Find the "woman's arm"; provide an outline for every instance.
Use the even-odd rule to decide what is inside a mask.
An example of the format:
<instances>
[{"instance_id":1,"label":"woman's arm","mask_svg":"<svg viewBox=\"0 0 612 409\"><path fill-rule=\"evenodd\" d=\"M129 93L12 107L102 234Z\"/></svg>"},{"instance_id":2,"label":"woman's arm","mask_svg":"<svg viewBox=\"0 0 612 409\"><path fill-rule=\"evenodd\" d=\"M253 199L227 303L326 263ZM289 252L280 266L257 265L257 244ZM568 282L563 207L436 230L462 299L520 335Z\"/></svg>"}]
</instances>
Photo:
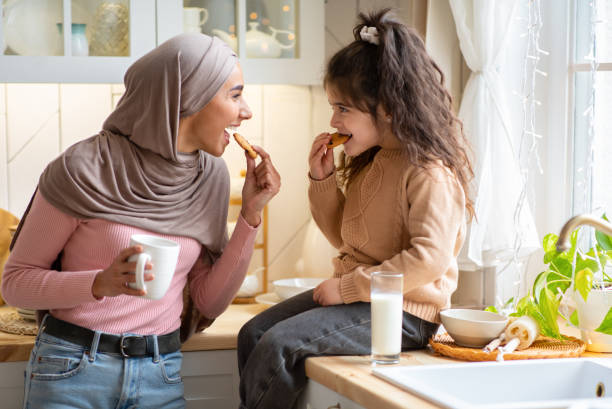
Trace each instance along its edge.
<instances>
[{"instance_id":1,"label":"woman's arm","mask_svg":"<svg viewBox=\"0 0 612 409\"><path fill-rule=\"evenodd\" d=\"M207 318L216 318L224 311L234 298L242 283L246 274L252 254L258 228L250 226L241 215L238 219L233 233L220 258L211 266L204 263L203 257L199 257L191 271L189 282L191 295L199 311Z\"/></svg>"},{"instance_id":2,"label":"woman's arm","mask_svg":"<svg viewBox=\"0 0 612 409\"><path fill-rule=\"evenodd\" d=\"M79 224L79 220L60 211L47 202L39 192L34 197L31 209L27 215L16 242L5 265L2 282L2 295L8 304L25 308L40 309L70 308L83 303L96 301L92 294L92 285L98 270L65 272L50 270L50 268Z\"/></svg>"}]
</instances>

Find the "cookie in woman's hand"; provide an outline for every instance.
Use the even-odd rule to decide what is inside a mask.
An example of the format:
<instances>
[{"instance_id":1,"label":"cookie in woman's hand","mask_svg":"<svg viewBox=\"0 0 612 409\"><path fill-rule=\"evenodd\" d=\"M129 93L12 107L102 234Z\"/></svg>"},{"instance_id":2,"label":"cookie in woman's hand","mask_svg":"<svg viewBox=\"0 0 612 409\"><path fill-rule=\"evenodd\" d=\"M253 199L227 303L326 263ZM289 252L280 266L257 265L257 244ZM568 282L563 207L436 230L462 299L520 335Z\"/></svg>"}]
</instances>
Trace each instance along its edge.
<instances>
[{"instance_id":1,"label":"cookie in woman's hand","mask_svg":"<svg viewBox=\"0 0 612 409\"><path fill-rule=\"evenodd\" d=\"M237 143L248 153L250 157L254 159L257 157L257 153L255 151L249 143L243 136L238 133L234 133L233 136Z\"/></svg>"}]
</instances>

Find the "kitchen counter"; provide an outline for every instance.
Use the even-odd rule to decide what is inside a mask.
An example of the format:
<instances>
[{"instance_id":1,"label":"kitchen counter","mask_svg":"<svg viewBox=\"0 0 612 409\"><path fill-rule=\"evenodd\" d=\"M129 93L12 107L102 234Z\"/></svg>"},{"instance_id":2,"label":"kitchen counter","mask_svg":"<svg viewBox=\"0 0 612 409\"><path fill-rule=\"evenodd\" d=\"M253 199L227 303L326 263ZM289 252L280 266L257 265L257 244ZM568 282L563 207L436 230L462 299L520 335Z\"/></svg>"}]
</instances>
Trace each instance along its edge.
<instances>
[{"instance_id":1,"label":"kitchen counter","mask_svg":"<svg viewBox=\"0 0 612 409\"><path fill-rule=\"evenodd\" d=\"M372 367L369 356L330 356L308 358L305 365L307 377L366 408L381 408L396 409L417 408L430 409L438 407L371 374ZM194 335L182 348L183 352L198 351L231 350L236 348L237 334L242 325L256 314L266 309L267 305L253 304L236 304L231 306L205 332ZM26 361L34 344L34 336L24 336L8 334L0 331L0 362ZM463 362L461 361L440 356L427 349L401 353L400 365L425 365ZM612 355L584 352L583 357L612 357ZM569 328L568 335L576 335Z\"/></svg>"},{"instance_id":2,"label":"kitchen counter","mask_svg":"<svg viewBox=\"0 0 612 409\"><path fill-rule=\"evenodd\" d=\"M182 351L228 350L236 348L237 340L237 334L242 325L258 313L266 309L269 306L258 304L232 304L228 308L211 326L202 333L195 334L182 346ZM17 335L11 334L0 331L0 362L27 361L34 344L35 336ZM5 305L0 308L10 308Z\"/></svg>"}]
</instances>

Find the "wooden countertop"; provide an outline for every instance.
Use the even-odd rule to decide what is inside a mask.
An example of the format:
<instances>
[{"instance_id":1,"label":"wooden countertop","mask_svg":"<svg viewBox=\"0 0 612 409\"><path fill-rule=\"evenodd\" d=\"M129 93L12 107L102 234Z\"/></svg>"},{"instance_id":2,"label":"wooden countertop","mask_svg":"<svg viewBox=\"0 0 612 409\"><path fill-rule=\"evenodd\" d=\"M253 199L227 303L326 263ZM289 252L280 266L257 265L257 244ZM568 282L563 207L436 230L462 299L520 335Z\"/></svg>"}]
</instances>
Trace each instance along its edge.
<instances>
[{"instance_id":1,"label":"wooden countertop","mask_svg":"<svg viewBox=\"0 0 612 409\"><path fill-rule=\"evenodd\" d=\"M237 305L232 304L228 308L211 326L202 333L195 334L182 346L182 351L222 350L227 349L235 349L237 342L237 334L242 325L258 313L266 309L269 306L260 304L249 304ZM0 362L27 361L34 344L35 336L15 335L0 331ZM4 306L2 308L8 308Z\"/></svg>"},{"instance_id":2,"label":"wooden countertop","mask_svg":"<svg viewBox=\"0 0 612 409\"><path fill-rule=\"evenodd\" d=\"M305 365L307 377L317 382L366 408L405 409L426 409L439 408L439 406L418 397L375 376L371 372L373 368L369 356L330 356L308 358ZM427 349L402 353L399 365L407 366L418 365L445 364L467 362L451 358L444 357L437 354L428 348ZM560 324L563 334L580 338L579 330ZM607 358L612 358L612 354L589 352L584 352L580 357Z\"/></svg>"},{"instance_id":3,"label":"wooden countertop","mask_svg":"<svg viewBox=\"0 0 612 409\"><path fill-rule=\"evenodd\" d=\"M439 407L426 400L420 398L371 374L373 368L369 356L329 356L308 358L306 362L306 373L309 378L344 396L366 408L405 409L409 408L428 409L438 408ZM399 365L420 365L449 363L458 361L448 358L437 356L427 350L420 350L411 352L402 353Z\"/></svg>"},{"instance_id":4,"label":"wooden countertop","mask_svg":"<svg viewBox=\"0 0 612 409\"><path fill-rule=\"evenodd\" d=\"M369 356L329 356L308 358L305 365L307 377L367 408L405 409L409 408L430 409L438 407L371 374L372 367ZM236 349L237 334L242 325L255 315L266 309L268 305L254 304L233 304L203 333L196 334L182 346L183 352L192 351ZM36 337L10 334L0 331L0 362L27 361ZM463 362L453 359L439 356L427 349L402 353L400 365L425 365ZM612 355L586 352L581 356L588 357L612 357ZM573 333L564 331L570 335L579 335Z\"/></svg>"}]
</instances>

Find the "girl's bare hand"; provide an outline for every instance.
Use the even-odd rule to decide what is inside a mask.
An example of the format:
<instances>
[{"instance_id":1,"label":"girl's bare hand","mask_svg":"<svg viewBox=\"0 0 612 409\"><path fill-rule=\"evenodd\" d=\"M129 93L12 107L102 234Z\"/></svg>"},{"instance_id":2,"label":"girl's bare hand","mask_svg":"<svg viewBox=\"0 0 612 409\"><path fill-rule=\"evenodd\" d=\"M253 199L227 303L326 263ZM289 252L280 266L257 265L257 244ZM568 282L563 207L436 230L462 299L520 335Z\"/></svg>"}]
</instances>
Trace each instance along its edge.
<instances>
[{"instance_id":1,"label":"girl's bare hand","mask_svg":"<svg viewBox=\"0 0 612 409\"><path fill-rule=\"evenodd\" d=\"M332 174L335 168L334 162L333 149L328 149L327 144L331 139L331 134L326 132L318 135L313 142L309 156L309 162L310 176L316 180L321 180L326 178Z\"/></svg>"},{"instance_id":2,"label":"girl's bare hand","mask_svg":"<svg viewBox=\"0 0 612 409\"><path fill-rule=\"evenodd\" d=\"M327 306L341 304L343 303L343 301L340 290L340 278L331 278L320 283L313 291L313 300L319 304L323 306Z\"/></svg>"},{"instance_id":3,"label":"girl's bare hand","mask_svg":"<svg viewBox=\"0 0 612 409\"><path fill-rule=\"evenodd\" d=\"M101 271L97 274L92 287L92 293L96 298L109 297L113 297L124 294L134 296L142 296L146 294L146 290L134 289L128 286L129 283L135 283L137 277L134 273L136 269L136 261L128 261L128 258L143 251L142 246L136 245L122 250L109 267ZM144 273L144 281L151 281L155 277L150 273ZM145 266L145 270L150 270L154 266L148 261Z\"/></svg>"}]
</instances>

